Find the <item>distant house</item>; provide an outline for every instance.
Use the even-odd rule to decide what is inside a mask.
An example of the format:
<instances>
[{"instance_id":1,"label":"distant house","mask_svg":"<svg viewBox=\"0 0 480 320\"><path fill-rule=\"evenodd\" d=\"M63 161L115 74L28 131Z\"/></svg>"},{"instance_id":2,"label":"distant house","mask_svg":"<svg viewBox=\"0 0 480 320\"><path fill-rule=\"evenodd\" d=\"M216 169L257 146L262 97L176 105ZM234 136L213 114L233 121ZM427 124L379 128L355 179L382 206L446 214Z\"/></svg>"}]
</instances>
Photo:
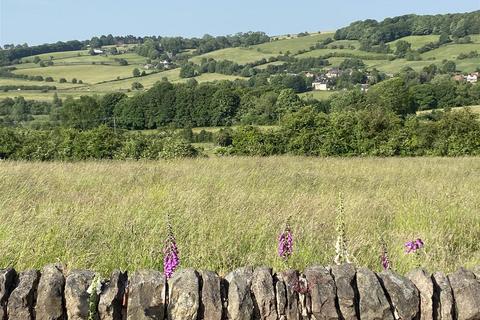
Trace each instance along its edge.
<instances>
[{"instance_id":1,"label":"distant house","mask_svg":"<svg viewBox=\"0 0 480 320\"><path fill-rule=\"evenodd\" d=\"M341 75L341 70L337 68L331 68L333 69L329 69L325 75L328 79L336 78Z\"/></svg>"},{"instance_id":2,"label":"distant house","mask_svg":"<svg viewBox=\"0 0 480 320\"><path fill-rule=\"evenodd\" d=\"M318 91L325 91L329 90L328 83L324 82L313 82L312 85L313 90Z\"/></svg>"},{"instance_id":3,"label":"distant house","mask_svg":"<svg viewBox=\"0 0 480 320\"><path fill-rule=\"evenodd\" d=\"M362 84L361 83L360 88L362 92L367 92L369 89L370 85L368 84Z\"/></svg>"},{"instance_id":4,"label":"distant house","mask_svg":"<svg viewBox=\"0 0 480 320\"><path fill-rule=\"evenodd\" d=\"M466 77L466 81L470 83L476 83L478 80L479 73L477 72L469 74Z\"/></svg>"},{"instance_id":5,"label":"distant house","mask_svg":"<svg viewBox=\"0 0 480 320\"><path fill-rule=\"evenodd\" d=\"M148 70L153 68L154 66L151 64L145 64L144 67L144 69Z\"/></svg>"},{"instance_id":6,"label":"distant house","mask_svg":"<svg viewBox=\"0 0 480 320\"><path fill-rule=\"evenodd\" d=\"M93 49L93 53L96 54L102 54L105 52L103 50L99 49Z\"/></svg>"},{"instance_id":7,"label":"distant house","mask_svg":"<svg viewBox=\"0 0 480 320\"><path fill-rule=\"evenodd\" d=\"M455 81L463 82L465 79L463 75L459 74L455 75L451 78Z\"/></svg>"},{"instance_id":8,"label":"distant house","mask_svg":"<svg viewBox=\"0 0 480 320\"><path fill-rule=\"evenodd\" d=\"M304 73L305 77L310 78L316 77L314 76L316 75L310 72L306 72Z\"/></svg>"},{"instance_id":9,"label":"distant house","mask_svg":"<svg viewBox=\"0 0 480 320\"><path fill-rule=\"evenodd\" d=\"M171 62L167 60L163 60L161 63L165 69L169 69L171 65Z\"/></svg>"}]
</instances>

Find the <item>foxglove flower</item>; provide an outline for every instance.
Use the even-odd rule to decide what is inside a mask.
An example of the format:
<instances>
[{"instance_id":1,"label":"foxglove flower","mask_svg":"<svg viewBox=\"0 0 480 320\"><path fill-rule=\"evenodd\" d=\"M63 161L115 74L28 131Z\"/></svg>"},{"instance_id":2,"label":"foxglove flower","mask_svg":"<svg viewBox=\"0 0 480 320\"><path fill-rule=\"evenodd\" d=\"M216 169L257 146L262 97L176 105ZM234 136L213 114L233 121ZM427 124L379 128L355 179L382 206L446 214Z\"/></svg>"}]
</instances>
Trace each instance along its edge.
<instances>
[{"instance_id":1,"label":"foxglove flower","mask_svg":"<svg viewBox=\"0 0 480 320\"><path fill-rule=\"evenodd\" d=\"M416 240L409 241L405 243L405 253L407 254L412 253L416 253L417 251L418 250L424 247L424 243L421 238L417 238Z\"/></svg>"},{"instance_id":2,"label":"foxglove flower","mask_svg":"<svg viewBox=\"0 0 480 320\"><path fill-rule=\"evenodd\" d=\"M282 258L286 260L290 257L289 256L293 253L293 236L289 225L288 222L283 232L279 235L278 242L278 255Z\"/></svg>"},{"instance_id":3,"label":"foxglove flower","mask_svg":"<svg viewBox=\"0 0 480 320\"><path fill-rule=\"evenodd\" d=\"M382 266L385 271L390 269L390 261L388 257L388 253L384 244L382 247L381 262L381 264Z\"/></svg>"},{"instance_id":4,"label":"foxglove flower","mask_svg":"<svg viewBox=\"0 0 480 320\"><path fill-rule=\"evenodd\" d=\"M340 194L339 205L337 212L336 222L337 240L335 246L336 255L333 261L338 265L342 263L351 263L351 257L348 251L345 227L344 209L342 196Z\"/></svg>"},{"instance_id":5,"label":"foxglove flower","mask_svg":"<svg viewBox=\"0 0 480 320\"><path fill-rule=\"evenodd\" d=\"M175 238L170 224L168 224L168 236L165 244L164 251L164 261L163 259L164 274L167 279L171 278L171 277L180 263L179 254Z\"/></svg>"}]
</instances>

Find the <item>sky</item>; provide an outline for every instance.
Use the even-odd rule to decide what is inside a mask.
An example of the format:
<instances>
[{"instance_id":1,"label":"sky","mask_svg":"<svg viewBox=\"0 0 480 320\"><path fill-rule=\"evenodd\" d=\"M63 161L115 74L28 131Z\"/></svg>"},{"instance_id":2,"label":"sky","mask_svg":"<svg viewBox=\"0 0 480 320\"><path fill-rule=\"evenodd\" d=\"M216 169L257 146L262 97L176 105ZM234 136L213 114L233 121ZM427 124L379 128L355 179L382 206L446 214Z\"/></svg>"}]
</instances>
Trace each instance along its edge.
<instances>
[{"instance_id":1,"label":"sky","mask_svg":"<svg viewBox=\"0 0 480 320\"><path fill-rule=\"evenodd\" d=\"M145 36L149 35L168 36L200 37L205 34L222 35L251 31L263 31L270 35L277 35L307 31L329 31L347 25L354 21L370 18L381 20L385 18L409 13L422 14L433 14L463 12L480 10L480 0L355 0L317 1L303 0L292 1L272 0L134 0L0 0L0 45L28 43L30 45L70 40L83 40L104 34Z\"/></svg>"}]
</instances>

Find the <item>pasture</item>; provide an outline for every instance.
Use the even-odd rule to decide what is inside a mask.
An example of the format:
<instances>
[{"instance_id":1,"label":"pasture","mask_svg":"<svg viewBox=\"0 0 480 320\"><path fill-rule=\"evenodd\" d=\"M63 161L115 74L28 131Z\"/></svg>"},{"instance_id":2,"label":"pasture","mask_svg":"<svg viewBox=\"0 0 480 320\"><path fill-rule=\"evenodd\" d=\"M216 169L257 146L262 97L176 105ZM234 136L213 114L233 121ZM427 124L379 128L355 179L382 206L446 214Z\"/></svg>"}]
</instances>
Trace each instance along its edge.
<instances>
[{"instance_id":1,"label":"pasture","mask_svg":"<svg viewBox=\"0 0 480 320\"><path fill-rule=\"evenodd\" d=\"M266 53L276 54L277 55L283 53L290 52L294 54L301 50L306 50L313 46L317 43L323 41L329 37L333 38L334 33L327 32L325 33L313 33L309 35L303 37L299 37L284 39L277 40L253 46L251 48L258 48L261 52Z\"/></svg>"},{"instance_id":2,"label":"pasture","mask_svg":"<svg viewBox=\"0 0 480 320\"><path fill-rule=\"evenodd\" d=\"M123 78L132 76L132 70L136 67L132 66L90 65L79 65L57 66L53 66L41 68L33 68L29 69L15 70L14 73L22 74L32 76L41 75L44 77L53 77L57 82L59 78L65 78L68 82L73 78L81 79L85 83L90 83L92 84L115 79L119 77Z\"/></svg>"},{"instance_id":3,"label":"pasture","mask_svg":"<svg viewBox=\"0 0 480 320\"><path fill-rule=\"evenodd\" d=\"M196 56L189 60L199 65L203 58L210 58L214 59L218 61L223 60L229 60L237 63L242 65L248 63L254 62L260 60L264 58L267 59L272 56L276 56L274 54L266 53L261 52L251 47L247 48L239 47L234 48L229 48L213 51L202 55Z\"/></svg>"},{"instance_id":4,"label":"pasture","mask_svg":"<svg viewBox=\"0 0 480 320\"><path fill-rule=\"evenodd\" d=\"M437 42L439 38L439 35L415 35L411 36L407 36L397 40L390 42L386 43L394 50L397 42L401 40L407 41L411 44L411 48L414 50L418 49L423 46L429 43L433 42Z\"/></svg>"},{"instance_id":5,"label":"pasture","mask_svg":"<svg viewBox=\"0 0 480 320\"><path fill-rule=\"evenodd\" d=\"M105 274L113 269L161 268L163 243L166 237L166 215L170 214L180 252L181 266L217 270L222 273L242 265L273 265L277 271L286 269L287 265L277 257L277 237L289 216L294 238L294 251L288 266L299 268L314 264L330 265L335 254L335 222L339 193L343 194L348 248L358 264L380 271L380 238L386 242L394 270L404 272L420 264L430 270L452 271L460 266L471 267L480 263L480 183L480 160L476 158L312 158L286 156L263 158L205 158L155 162L112 162L45 163L3 162L0 168L0 264L5 267L11 265L22 270L58 261L66 264L68 268L93 268ZM425 249L418 258L404 253L404 242L418 237L425 241Z\"/></svg>"}]
</instances>

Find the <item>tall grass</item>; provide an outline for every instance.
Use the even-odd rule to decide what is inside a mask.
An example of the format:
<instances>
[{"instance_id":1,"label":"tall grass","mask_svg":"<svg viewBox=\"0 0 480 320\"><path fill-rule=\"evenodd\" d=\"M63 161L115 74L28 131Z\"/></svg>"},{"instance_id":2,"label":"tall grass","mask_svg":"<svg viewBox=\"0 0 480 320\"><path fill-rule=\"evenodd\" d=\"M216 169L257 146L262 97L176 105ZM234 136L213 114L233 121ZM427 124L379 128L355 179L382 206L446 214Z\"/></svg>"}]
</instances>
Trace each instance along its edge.
<instances>
[{"instance_id":1,"label":"tall grass","mask_svg":"<svg viewBox=\"0 0 480 320\"><path fill-rule=\"evenodd\" d=\"M403 242L419 237L426 241L422 264L430 270L451 271L460 266L480 265L480 158L317 158L285 157L253 158L223 158L178 160L170 162L110 162L46 163L0 162L0 267L13 266L19 269L38 268L47 263L61 261L69 268L93 268L106 274L113 269L161 268L163 243L166 237L166 214L170 213L181 256L181 266L212 269L222 273L242 265L272 265L278 270L285 268L284 262L277 256L277 237L289 215L294 238L294 252L288 263L300 269L313 264L331 264L335 254L335 216L339 192L343 194L348 246L358 263L380 271L381 236L386 243L394 269L402 273L416 265L413 257L404 255Z\"/></svg>"}]
</instances>

